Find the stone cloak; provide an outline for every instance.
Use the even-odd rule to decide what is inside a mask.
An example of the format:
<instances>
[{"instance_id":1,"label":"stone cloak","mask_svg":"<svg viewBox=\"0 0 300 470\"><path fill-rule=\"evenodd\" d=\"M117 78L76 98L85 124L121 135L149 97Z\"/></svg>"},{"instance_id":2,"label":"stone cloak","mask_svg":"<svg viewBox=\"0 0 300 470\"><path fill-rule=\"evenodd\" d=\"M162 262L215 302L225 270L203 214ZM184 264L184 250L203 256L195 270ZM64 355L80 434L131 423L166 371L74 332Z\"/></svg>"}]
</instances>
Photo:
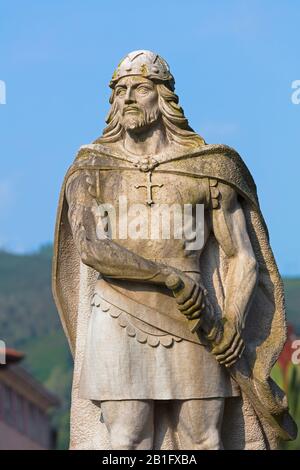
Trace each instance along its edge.
<instances>
[{"instance_id":1,"label":"stone cloak","mask_svg":"<svg viewBox=\"0 0 300 470\"><path fill-rule=\"evenodd\" d=\"M269 242L267 229L259 207L255 184L249 171L239 155L230 147L223 145L204 145L181 156L160 164L154 171L190 176L196 178L210 178L227 184L234 188L238 195L245 216L248 232L259 268L258 282L248 315L243 335L248 349L253 374L262 382L267 381L286 340L286 325L283 286ZM68 220L68 206L65 195L65 188L69 177L77 171L99 169L120 169L120 162L127 169L131 165L110 149L98 143L81 147L75 161L66 174L62 187L58 207L55 236L52 279L53 294L74 359L74 372L72 396L70 449L109 449L109 439L105 424L101 422L99 408L93 402L78 398L78 388L86 334L90 312L90 302L99 273L82 263L78 252L74 244L71 230ZM278 444L278 435L262 417L257 415L246 397L226 399L222 433L224 449L261 449L276 448ZM215 309L222 312L226 281L227 259L211 234L201 258L201 275ZM163 406L156 411L160 417L155 434L154 449L181 449L177 434L163 412Z\"/></svg>"}]
</instances>

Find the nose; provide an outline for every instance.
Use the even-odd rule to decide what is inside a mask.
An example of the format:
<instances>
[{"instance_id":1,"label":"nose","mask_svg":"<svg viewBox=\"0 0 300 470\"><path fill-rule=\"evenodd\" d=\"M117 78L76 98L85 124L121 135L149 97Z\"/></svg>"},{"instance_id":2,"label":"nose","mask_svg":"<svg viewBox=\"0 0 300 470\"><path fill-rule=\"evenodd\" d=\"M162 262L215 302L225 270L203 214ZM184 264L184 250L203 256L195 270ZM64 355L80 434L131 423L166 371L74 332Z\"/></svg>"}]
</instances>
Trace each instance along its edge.
<instances>
[{"instance_id":1,"label":"nose","mask_svg":"<svg viewBox=\"0 0 300 470\"><path fill-rule=\"evenodd\" d=\"M135 97L133 89L130 87L128 87L126 91L125 100L124 99L125 104L129 104L134 102L135 101Z\"/></svg>"}]
</instances>

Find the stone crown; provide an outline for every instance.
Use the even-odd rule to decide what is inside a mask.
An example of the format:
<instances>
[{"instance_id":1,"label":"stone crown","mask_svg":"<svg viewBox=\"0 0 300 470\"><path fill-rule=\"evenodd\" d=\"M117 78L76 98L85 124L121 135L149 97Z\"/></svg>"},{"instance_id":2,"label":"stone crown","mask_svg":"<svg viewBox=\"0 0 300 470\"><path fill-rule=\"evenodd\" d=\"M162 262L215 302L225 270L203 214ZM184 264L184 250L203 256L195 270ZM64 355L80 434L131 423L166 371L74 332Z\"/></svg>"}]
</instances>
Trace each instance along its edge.
<instances>
[{"instance_id":1,"label":"stone crown","mask_svg":"<svg viewBox=\"0 0 300 470\"><path fill-rule=\"evenodd\" d=\"M110 82L110 87L114 88L118 80L127 76L140 75L146 78L167 82L169 87L173 92L175 83L174 78L171 73L169 66L163 58L154 52L146 50L138 50L130 53L124 58L122 59L114 73Z\"/></svg>"}]
</instances>

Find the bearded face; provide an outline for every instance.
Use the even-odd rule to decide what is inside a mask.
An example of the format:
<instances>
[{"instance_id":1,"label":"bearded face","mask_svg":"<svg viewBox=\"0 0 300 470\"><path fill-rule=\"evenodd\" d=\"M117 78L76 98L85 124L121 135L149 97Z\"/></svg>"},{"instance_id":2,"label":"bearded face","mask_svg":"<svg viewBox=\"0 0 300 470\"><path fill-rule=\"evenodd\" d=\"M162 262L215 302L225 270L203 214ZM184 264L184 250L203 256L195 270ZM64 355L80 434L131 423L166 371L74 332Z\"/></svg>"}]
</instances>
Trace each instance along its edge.
<instances>
[{"instance_id":1,"label":"bearded face","mask_svg":"<svg viewBox=\"0 0 300 470\"><path fill-rule=\"evenodd\" d=\"M137 133L143 131L153 123L158 120L160 113L158 103L158 94L155 83L151 80L140 76L130 76L120 79L115 88L115 96L114 100L118 110L119 116L119 122L126 131L137 132Z\"/></svg>"}]
</instances>

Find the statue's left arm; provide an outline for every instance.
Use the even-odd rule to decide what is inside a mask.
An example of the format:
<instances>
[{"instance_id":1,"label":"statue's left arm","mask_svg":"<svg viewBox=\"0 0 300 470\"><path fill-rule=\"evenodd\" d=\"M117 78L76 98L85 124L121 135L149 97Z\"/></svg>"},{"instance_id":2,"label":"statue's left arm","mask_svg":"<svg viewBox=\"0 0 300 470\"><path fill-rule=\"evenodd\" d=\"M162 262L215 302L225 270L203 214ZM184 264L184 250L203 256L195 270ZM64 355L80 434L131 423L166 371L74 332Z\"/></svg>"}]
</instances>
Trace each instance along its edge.
<instances>
[{"instance_id":1,"label":"statue's left arm","mask_svg":"<svg viewBox=\"0 0 300 470\"><path fill-rule=\"evenodd\" d=\"M212 227L215 237L228 259L228 270L225 283L224 331L223 337L221 341L212 351L215 355L218 361L228 366L234 363L243 352L244 346L241 334L245 324L246 317L253 295L256 286L257 278L257 263L247 230L244 214L237 197L237 193L228 185L219 182L220 200L219 207L212 209Z\"/></svg>"}]
</instances>

